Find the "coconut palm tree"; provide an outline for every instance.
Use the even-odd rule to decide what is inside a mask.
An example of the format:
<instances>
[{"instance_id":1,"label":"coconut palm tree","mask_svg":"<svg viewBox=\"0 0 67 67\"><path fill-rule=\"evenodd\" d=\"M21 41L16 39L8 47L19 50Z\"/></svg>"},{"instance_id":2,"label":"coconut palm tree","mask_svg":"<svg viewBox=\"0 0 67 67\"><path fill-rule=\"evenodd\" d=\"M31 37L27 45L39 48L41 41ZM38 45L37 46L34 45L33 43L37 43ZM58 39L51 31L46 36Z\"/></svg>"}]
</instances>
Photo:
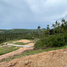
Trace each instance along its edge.
<instances>
[{"instance_id":1,"label":"coconut palm tree","mask_svg":"<svg viewBox=\"0 0 67 67\"><path fill-rule=\"evenodd\" d=\"M65 25L66 35L67 33L67 22L66 20L64 24Z\"/></svg>"},{"instance_id":2,"label":"coconut palm tree","mask_svg":"<svg viewBox=\"0 0 67 67\"><path fill-rule=\"evenodd\" d=\"M55 26L56 28L55 24L52 24L52 27L54 27L53 30L54 28L54 33L53 33L55 36Z\"/></svg>"},{"instance_id":3,"label":"coconut palm tree","mask_svg":"<svg viewBox=\"0 0 67 67\"><path fill-rule=\"evenodd\" d=\"M50 25L47 25L48 35L49 36L50 35L49 26Z\"/></svg>"},{"instance_id":4,"label":"coconut palm tree","mask_svg":"<svg viewBox=\"0 0 67 67\"><path fill-rule=\"evenodd\" d=\"M39 37L40 39L40 28L42 27L38 26L38 31Z\"/></svg>"},{"instance_id":5,"label":"coconut palm tree","mask_svg":"<svg viewBox=\"0 0 67 67\"><path fill-rule=\"evenodd\" d=\"M58 25L58 32L60 36L60 23L56 24Z\"/></svg>"},{"instance_id":6,"label":"coconut palm tree","mask_svg":"<svg viewBox=\"0 0 67 67\"><path fill-rule=\"evenodd\" d=\"M57 21L55 22L56 28L58 26L58 22Z\"/></svg>"},{"instance_id":7,"label":"coconut palm tree","mask_svg":"<svg viewBox=\"0 0 67 67\"><path fill-rule=\"evenodd\" d=\"M65 30L66 25L66 23L65 19L63 19L61 20L63 28L63 32L66 33L66 30L65 32L66 29Z\"/></svg>"},{"instance_id":8,"label":"coconut palm tree","mask_svg":"<svg viewBox=\"0 0 67 67\"><path fill-rule=\"evenodd\" d=\"M58 22L56 21L55 23L56 27L58 27ZM57 33L58 33L58 29L57 29Z\"/></svg>"},{"instance_id":9,"label":"coconut palm tree","mask_svg":"<svg viewBox=\"0 0 67 67\"><path fill-rule=\"evenodd\" d=\"M61 27L63 34L63 41L65 45L64 34L64 24L62 22Z\"/></svg>"},{"instance_id":10,"label":"coconut palm tree","mask_svg":"<svg viewBox=\"0 0 67 67\"><path fill-rule=\"evenodd\" d=\"M65 22L65 21L64 17L61 21L61 22Z\"/></svg>"}]
</instances>

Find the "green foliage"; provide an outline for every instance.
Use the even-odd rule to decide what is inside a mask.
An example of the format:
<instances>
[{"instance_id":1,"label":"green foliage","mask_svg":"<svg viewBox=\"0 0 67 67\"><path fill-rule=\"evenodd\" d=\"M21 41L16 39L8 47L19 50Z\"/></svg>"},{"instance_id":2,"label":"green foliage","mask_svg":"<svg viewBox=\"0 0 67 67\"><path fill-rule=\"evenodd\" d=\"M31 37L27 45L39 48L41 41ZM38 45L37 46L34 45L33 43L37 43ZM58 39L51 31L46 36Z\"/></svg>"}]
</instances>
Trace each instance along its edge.
<instances>
[{"instance_id":1,"label":"green foliage","mask_svg":"<svg viewBox=\"0 0 67 67\"><path fill-rule=\"evenodd\" d=\"M61 36L56 36L58 35L54 36L56 35L52 35L48 37L44 39L44 38L41 39L37 42L36 43L34 46L34 50L35 49L46 47L57 47L64 46L63 37Z\"/></svg>"},{"instance_id":2,"label":"green foliage","mask_svg":"<svg viewBox=\"0 0 67 67\"><path fill-rule=\"evenodd\" d=\"M67 35L64 35L65 42L67 42Z\"/></svg>"},{"instance_id":3,"label":"green foliage","mask_svg":"<svg viewBox=\"0 0 67 67\"><path fill-rule=\"evenodd\" d=\"M44 39L39 39L41 40L38 40L34 46L34 48L39 48L43 47L45 42Z\"/></svg>"},{"instance_id":4,"label":"green foliage","mask_svg":"<svg viewBox=\"0 0 67 67\"><path fill-rule=\"evenodd\" d=\"M22 45L26 45L27 43L20 42L17 42L13 44Z\"/></svg>"}]
</instances>

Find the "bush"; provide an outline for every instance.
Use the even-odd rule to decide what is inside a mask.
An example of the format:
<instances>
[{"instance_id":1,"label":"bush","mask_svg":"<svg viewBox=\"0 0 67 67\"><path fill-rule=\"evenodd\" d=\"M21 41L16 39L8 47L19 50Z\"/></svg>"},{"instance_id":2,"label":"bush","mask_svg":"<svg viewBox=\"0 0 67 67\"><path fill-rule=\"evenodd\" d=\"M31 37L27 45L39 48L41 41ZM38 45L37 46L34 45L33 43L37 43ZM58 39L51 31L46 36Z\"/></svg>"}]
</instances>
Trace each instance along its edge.
<instances>
[{"instance_id":1,"label":"bush","mask_svg":"<svg viewBox=\"0 0 67 67\"><path fill-rule=\"evenodd\" d=\"M60 36L55 35L57 36L52 35L50 36L45 39L44 38L39 40L40 41L36 42L35 46L34 44L34 49L46 47L59 47L64 45L63 38L64 37Z\"/></svg>"},{"instance_id":2,"label":"bush","mask_svg":"<svg viewBox=\"0 0 67 67\"><path fill-rule=\"evenodd\" d=\"M41 47L45 46L45 39L44 38L39 40L38 40L34 46L34 49L43 48Z\"/></svg>"}]
</instances>

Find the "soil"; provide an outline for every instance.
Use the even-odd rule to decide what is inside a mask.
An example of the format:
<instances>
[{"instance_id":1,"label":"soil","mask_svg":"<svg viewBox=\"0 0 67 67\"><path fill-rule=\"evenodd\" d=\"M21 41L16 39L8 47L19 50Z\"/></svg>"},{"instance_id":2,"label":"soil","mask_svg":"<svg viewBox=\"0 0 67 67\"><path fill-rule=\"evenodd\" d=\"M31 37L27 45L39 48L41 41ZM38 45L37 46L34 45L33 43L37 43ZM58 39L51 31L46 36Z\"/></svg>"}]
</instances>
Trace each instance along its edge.
<instances>
[{"instance_id":1,"label":"soil","mask_svg":"<svg viewBox=\"0 0 67 67\"><path fill-rule=\"evenodd\" d=\"M45 52L33 55L27 56L20 58L9 61L4 62L0 63L0 67L67 67L67 49L61 49L59 50L55 50L47 52Z\"/></svg>"},{"instance_id":2,"label":"soil","mask_svg":"<svg viewBox=\"0 0 67 67\"><path fill-rule=\"evenodd\" d=\"M28 43L32 42L32 41L24 39L20 39L22 40L14 41L15 42L19 42Z\"/></svg>"}]
</instances>

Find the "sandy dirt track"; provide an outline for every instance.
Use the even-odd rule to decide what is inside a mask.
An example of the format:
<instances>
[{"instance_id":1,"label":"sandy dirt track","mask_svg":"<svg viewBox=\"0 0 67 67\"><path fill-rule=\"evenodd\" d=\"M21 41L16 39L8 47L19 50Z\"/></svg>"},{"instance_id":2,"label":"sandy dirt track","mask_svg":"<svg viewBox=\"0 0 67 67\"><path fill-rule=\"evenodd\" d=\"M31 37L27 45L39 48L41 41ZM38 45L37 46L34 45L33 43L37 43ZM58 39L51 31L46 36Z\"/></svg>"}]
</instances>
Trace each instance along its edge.
<instances>
[{"instance_id":1,"label":"sandy dirt track","mask_svg":"<svg viewBox=\"0 0 67 67\"><path fill-rule=\"evenodd\" d=\"M62 49L60 50L55 50L47 52L45 52L37 54L24 57L12 60L13 61L9 61L0 63L0 67L67 67L67 49Z\"/></svg>"},{"instance_id":2,"label":"sandy dirt track","mask_svg":"<svg viewBox=\"0 0 67 67\"><path fill-rule=\"evenodd\" d=\"M24 39L20 39L22 40L14 41L15 42L19 42L28 43L32 42L32 41Z\"/></svg>"},{"instance_id":3,"label":"sandy dirt track","mask_svg":"<svg viewBox=\"0 0 67 67\"><path fill-rule=\"evenodd\" d=\"M5 54L0 56L0 61L1 61L8 58L19 55L20 54L24 52L25 51L29 50L33 50L33 48L29 48L23 47L25 48L21 48L15 51Z\"/></svg>"},{"instance_id":4,"label":"sandy dirt track","mask_svg":"<svg viewBox=\"0 0 67 67\"><path fill-rule=\"evenodd\" d=\"M28 43L30 44L26 44L32 47L26 48L28 47L24 47L12 52L2 55L0 55L0 61L1 61L8 58L15 56L16 56L23 53L24 51L33 50L34 43L30 43L28 42L32 42L30 40L22 39L23 40L18 40L18 42L21 42ZM15 40L15 42L16 42L16 41Z\"/></svg>"}]
</instances>

